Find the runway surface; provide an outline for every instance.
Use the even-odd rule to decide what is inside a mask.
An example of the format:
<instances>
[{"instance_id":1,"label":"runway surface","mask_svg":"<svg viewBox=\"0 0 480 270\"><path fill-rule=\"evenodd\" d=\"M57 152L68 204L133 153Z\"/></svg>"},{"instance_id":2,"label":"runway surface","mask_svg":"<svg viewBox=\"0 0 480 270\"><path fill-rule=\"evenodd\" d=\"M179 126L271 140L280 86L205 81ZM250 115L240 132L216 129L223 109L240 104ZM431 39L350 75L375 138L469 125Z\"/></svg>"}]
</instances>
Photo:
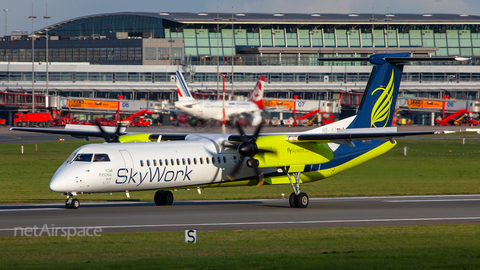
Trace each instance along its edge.
<instances>
[{"instance_id":1,"label":"runway surface","mask_svg":"<svg viewBox=\"0 0 480 270\"><path fill-rule=\"evenodd\" d=\"M177 201L171 206L156 206L151 202L113 202L83 203L78 210L65 209L62 203L43 204L0 205L0 236L14 236L17 228L36 228L39 233L41 228L66 227L73 228L96 227L101 228L101 233L158 231L182 231L186 229L196 229L200 231L293 228L352 227L371 226L385 226L431 224L480 224L480 195L444 195L442 196L404 196L370 197L312 198L307 209L290 208L287 199L221 201Z\"/></svg>"}]
</instances>

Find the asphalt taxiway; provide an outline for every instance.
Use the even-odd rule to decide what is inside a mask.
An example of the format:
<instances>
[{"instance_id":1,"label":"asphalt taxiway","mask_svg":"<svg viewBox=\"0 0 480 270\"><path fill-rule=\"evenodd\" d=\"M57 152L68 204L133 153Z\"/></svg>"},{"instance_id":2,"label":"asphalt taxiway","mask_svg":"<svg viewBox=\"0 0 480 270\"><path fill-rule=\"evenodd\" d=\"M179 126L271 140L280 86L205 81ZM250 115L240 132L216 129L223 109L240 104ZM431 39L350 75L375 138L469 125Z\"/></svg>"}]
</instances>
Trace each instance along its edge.
<instances>
[{"instance_id":1,"label":"asphalt taxiway","mask_svg":"<svg viewBox=\"0 0 480 270\"><path fill-rule=\"evenodd\" d=\"M151 202L113 202L83 203L77 210L67 209L61 203L43 204L0 205L0 236L12 236L21 228L64 227L73 228L98 227L104 233L159 231L182 231L188 229L196 229L200 231L293 228L348 227L409 225L428 224L480 224L480 195L442 195L440 196L401 196L367 197L312 198L307 209L290 208L287 199L215 201L177 201L171 206L156 206Z\"/></svg>"}]
</instances>

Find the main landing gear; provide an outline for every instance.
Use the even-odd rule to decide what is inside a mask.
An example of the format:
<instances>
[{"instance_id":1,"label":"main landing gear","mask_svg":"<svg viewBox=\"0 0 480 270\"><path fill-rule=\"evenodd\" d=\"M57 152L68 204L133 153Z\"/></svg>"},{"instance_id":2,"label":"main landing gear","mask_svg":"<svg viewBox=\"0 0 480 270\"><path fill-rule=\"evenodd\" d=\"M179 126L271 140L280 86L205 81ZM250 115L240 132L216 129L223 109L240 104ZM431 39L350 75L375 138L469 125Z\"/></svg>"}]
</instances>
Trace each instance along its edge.
<instances>
[{"instance_id":1,"label":"main landing gear","mask_svg":"<svg viewBox=\"0 0 480 270\"><path fill-rule=\"evenodd\" d=\"M66 208L69 209L78 209L80 205L80 201L78 200L79 199L73 198L73 194L70 193L66 195L68 196L68 197L65 203Z\"/></svg>"},{"instance_id":2,"label":"main landing gear","mask_svg":"<svg viewBox=\"0 0 480 270\"><path fill-rule=\"evenodd\" d=\"M300 177L301 173L299 172L292 173L292 176L293 174L295 181L295 185L293 182L291 178L290 173L287 173L287 176L291 184L294 191L290 196L289 199L289 203L292 208L305 208L307 207L309 203L309 199L307 194L303 192L300 192Z\"/></svg>"},{"instance_id":3,"label":"main landing gear","mask_svg":"<svg viewBox=\"0 0 480 270\"><path fill-rule=\"evenodd\" d=\"M174 197L172 192L168 190L167 191L163 190L159 190L155 193L154 200L154 201L157 206L160 205L172 205L174 200Z\"/></svg>"}]
</instances>

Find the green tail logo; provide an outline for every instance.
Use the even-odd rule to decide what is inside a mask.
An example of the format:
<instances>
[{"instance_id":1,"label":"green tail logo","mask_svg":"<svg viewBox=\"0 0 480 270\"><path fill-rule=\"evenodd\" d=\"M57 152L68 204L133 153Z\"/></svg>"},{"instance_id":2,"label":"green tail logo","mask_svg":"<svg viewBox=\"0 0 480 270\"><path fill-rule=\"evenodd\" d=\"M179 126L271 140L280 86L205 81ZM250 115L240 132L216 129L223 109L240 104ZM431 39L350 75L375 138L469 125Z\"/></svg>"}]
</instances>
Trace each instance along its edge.
<instances>
[{"instance_id":1,"label":"green tail logo","mask_svg":"<svg viewBox=\"0 0 480 270\"><path fill-rule=\"evenodd\" d=\"M389 82L387 87L383 88L379 87L374 90L371 95L373 95L377 90L381 90L382 93L374 105L371 116L371 127L385 127L389 120L391 108L391 104L393 99L394 79L394 73L392 69L392 74ZM379 125L376 123L381 123ZM380 125L384 123L383 126Z\"/></svg>"}]
</instances>

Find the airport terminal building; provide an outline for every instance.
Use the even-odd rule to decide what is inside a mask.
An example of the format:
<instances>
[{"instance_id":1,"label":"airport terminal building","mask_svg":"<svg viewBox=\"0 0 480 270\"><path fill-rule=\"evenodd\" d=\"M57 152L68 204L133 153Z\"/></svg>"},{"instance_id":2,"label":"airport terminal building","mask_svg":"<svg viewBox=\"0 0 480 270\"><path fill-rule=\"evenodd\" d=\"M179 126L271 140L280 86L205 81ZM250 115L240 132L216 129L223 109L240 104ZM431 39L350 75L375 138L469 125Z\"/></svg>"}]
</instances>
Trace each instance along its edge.
<instances>
[{"instance_id":1,"label":"airport terminal building","mask_svg":"<svg viewBox=\"0 0 480 270\"><path fill-rule=\"evenodd\" d=\"M325 14L321 13L303 14L279 13L270 14L248 13L208 13L123 12L86 16L54 24L35 31L34 41L29 33L16 31L0 40L0 91L27 94L33 91L48 96L67 98L92 98L117 99L119 95L131 100L176 101L175 71L181 70L195 92L216 95L219 90L217 73L233 73L234 77L227 77L227 91L235 90L235 95L248 96L259 76L266 76L265 94L267 98L319 100L340 99L340 93L362 93L372 67L366 63L350 62L317 62L318 57L362 57L379 52L407 52L415 56L472 56L472 61L466 63L424 62L405 66L400 97L442 99L445 95L458 100L480 100L478 83L480 79L480 16L461 14ZM0 110L9 111L21 108L8 103L6 98L0 98ZM417 124L427 123L432 116L419 114ZM341 104L347 108L354 108L357 102Z\"/></svg>"}]
</instances>

